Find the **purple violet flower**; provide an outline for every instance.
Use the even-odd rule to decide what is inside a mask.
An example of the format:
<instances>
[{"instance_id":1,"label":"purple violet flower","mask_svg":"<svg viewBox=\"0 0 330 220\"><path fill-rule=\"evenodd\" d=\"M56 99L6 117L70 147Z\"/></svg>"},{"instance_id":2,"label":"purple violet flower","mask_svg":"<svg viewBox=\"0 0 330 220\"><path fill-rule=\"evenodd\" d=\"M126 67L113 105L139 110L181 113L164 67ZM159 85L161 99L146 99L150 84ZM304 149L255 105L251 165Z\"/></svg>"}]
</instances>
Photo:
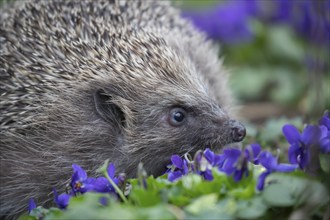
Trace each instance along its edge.
<instances>
[{"instance_id":1,"label":"purple violet flower","mask_svg":"<svg viewBox=\"0 0 330 220\"><path fill-rule=\"evenodd\" d=\"M55 188L53 190L55 198L55 202L60 209L65 209L67 206L71 197L76 195L77 192L82 193L91 191L104 193L108 193L110 192L115 193L115 189L113 187L109 182L107 178L103 177L93 178L87 178L87 174L85 170L83 170L79 165L73 164L72 166L74 170L70 184L72 190L70 194L62 193L59 196ZM110 163L107 170L109 176L114 182L114 183L118 185L124 179L122 178L119 179L115 177L115 168L114 164ZM101 204L106 204L106 200L100 200Z\"/></svg>"},{"instance_id":2,"label":"purple violet flower","mask_svg":"<svg viewBox=\"0 0 330 220\"><path fill-rule=\"evenodd\" d=\"M78 192L83 193L94 190L94 183L96 179L94 178L87 178L87 174L86 171L79 166L75 164L72 165L72 166L74 170L70 184L74 194Z\"/></svg>"},{"instance_id":3,"label":"purple violet flower","mask_svg":"<svg viewBox=\"0 0 330 220\"><path fill-rule=\"evenodd\" d=\"M107 206L109 202L108 200L109 199L105 197L101 197L99 200L100 204L104 206Z\"/></svg>"},{"instance_id":4,"label":"purple violet flower","mask_svg":"<svg viewBox=\"0 0 330 220\"><path fill-rule=\"evenodd\" d=\"M257 188L258 190L262 190L264 187L264 183L267 176L272 173L277 171L278 172L291 172L298 168L298 165L296 164L287 164L281 163L283 164L278 164L278 162L276 158L269 152L267 151L263 151L259 156L259 162L262 166L266 168L266 171L261 174L258 179L257 184Z\"/></svg>"},{"instance_id":5,"label":"purple violet flower","mask_svg":"<svg viewBox=\"0 0 330 220\"><path fill-rule=\"evenodd\" d=\"M33 198L31 198L29 199L28 208L28 213L32 213L30 212L37 207L35 202Z\"/></svg>"},{"instance_id":6,"label":"purple violet flower","mask_svg":"<svg viewBox=\"0 0 330 220\"><path fill-rule=\"evenodd\" d=\"M254 164L257 165L259 164L259 160L258 157L260 153L262 148L261 147L258 143L253 143L255 144L251 144L246 147L244 151L245 153L245 155L248 160L249 161Z\"/></svg>"},{"instance_id":7,"label":"purple violet flower","mask_svg":"<svg viewBox=\"0 0 330 220\"><path fill-rule=\"evenodd\" d=\"M71 195L64 193L63 193L59 195L58 194L56 190L57 189L53 189L54 195L54 200L57 205L60 209L66 209L66 208L68 205L69 201L71 197Z\"/></svg>"},{"instance_id":8,"label":"purple violet flower","mask_svg":"<svg viewBox=\"0 0 330 220\"><path fill-rule=\"evenodd\" d=\"M301 135L300 134L296 127L292 126L294 125L287 124L282 128L283 133L290 145L288 153L289 155L289 159L290 163L295 164L299 164L300 169L304 169L308 164L310 159L310 147L318 143L320 139L322 134L321 129L317 126L310 125L306 126Z\"/></svg>"},{"instance_id":9,"label":"purple violet flower","mask_svg":"<svg viewBox=\"0 0 330 220\"><path fill-rule=\"evenodd\" d=\"M319 125L321 125L325 126L328 130L329 132L330 128L330 118L329 111L326 111L323 116L319 121Z\"/></svg>"},{"instance_id":10,"label":"purple violet flower","mask_svg":"<svg viewBox=\"0 0 330 220\"><path fill-rule=\"evenodd\" d=\"M327 20L327 15L330 8L330 1L325 1L321 2L310 0L306 0L304 1L299 1L299 4L296 4L297 7L293 9L299 12L300 16L296 17L299 19L294 19L293 22L297 30L298 31L305 36L310 40L318 44L323 45L329 45L330 41L329 39L330 35L330 23L328 18Z\"/></svg>"},{"instance_id":11,"label":"purple violet flower","mask_svg":"<svg viewBox=\"0 0 330 220\"><path fill-rule=\"evenodd\" d=\"M327 111L319 121L319 123L322 135L321 133L320 143L319 141L319 143L321 150L322 153L329 153L330 151L330 123L329 112Z\"/></svg>"},{"instance_id":12,"label":"purple violet flower","mask_svg":"<svg viewBox=\"0 0 330 220\"><path fill-rule=\"evenodd\" d=\"M330 33L330 23L326 16L330 8L330 1L326 0L322 2L321 1L307 0L296 1L284 0L275 0L271 1L257 0L253 2L256 4L256 17L268 23L281 23L289 25L295 29L297 33L304 36L311 41L318 44L327 45L330 43L329 39Z\"/></svg>"},{"instance_id":13,"label":"purple violet flower","mask_svg":"<svg viewBox=\"0 0 330 220\"><path fill-rule=\"evenodd\" d=\"M260 0L251 0L229 1L220 1L216 6L197 10L186 10L182 12L183 17L190 19L195 26L206 33L210 38L221 41L225 43L234 43L253 39L254 35L249 25L250 20L255 19L263 21L267 24L272 23L283 23L291 26L299 33L311 41L318 44L330 44L329 35L330 37L330 23L326 16L330 8L330 1L326 0L322 2L313 0L303 0L299 1L285 0L274 0L270 1Z\"/></svg>"},{"instance_id":14,"label":"purple violet flower","mask_svg":"<svg viewBox=\"0 0 330 220\"><path fill-rule=\"evenodd\" d=\"M204 171L198 171L196 172L206 180L211 181L212 181L214 177L213 178L212 169L207 169Z\"/></svg>"},{"instance_id":15,"label":"purple violet flower","mask_svg":"<svg viewBox=\"0 0 330 220\"><path fill-rule=\"evenodd\" d=\"M199 154L195 156L196 173L202 176L205 180L212 181L213 179L212 169L214 166L218 166L221 162L221 155L217 155L208 148L202 153L202 152L197 153Z\"/></svg>"},{"instance_id":16,"label":"purple violet flower","mask_svg":"<svg viewBox=\"0 0 330 220\"><path fill-rule=\"evenodd\" d=\"M242 150L229 148L224 150L224 160L221 168L219 169L224 172L228 175L230 175L235 171L237 162L241 155L241 151Z\"/></svg>"},{"instance_id":17,"label":"purple violet flower","mask_svg":"<svg viewBox=\"0 0 330 220\"><path fill-rule=\"evenodd\" d=\"M177 179L188 173L188 167L187 162L186 160L181 158L180 156L176 155L172 155L171 160L171 161L173 165L174 169L170 170L168 174L168 180L172 182Z\"/></svg>"},{"instance_id":18,"label":"purple violet flower","mask_svg":"<svg viewBox=\"0 0 330 220\"><path fill-rule=\"evenodd\" d=\"M258 163L258 161L257 157L261 150L261 148L259 144L252 144L247 148L245 149L244 154L241 150L237 149L225 149L224 152L224 157L222 165L219 169L224 172L228 175L233 175L233 177L236 183L242 179L243 175L248 176L248 169L247 165L249 161L256 164Z\"/></svg>"},{"instance_id":19,"label":"purple violet flower","mask_svg":"<svg viewBox=\"0 0 330 220\"><path fill-rule=\"evenodd\" d=\"M111 192L115 193L115 189L113 187L105 177L101 177L97 178L92 181L90 181L90 185L91 183L92 187L90 187L90 190L103 193L107 192ZM113 180L116 185L118 185L120 181L119 179L115 177L115 167L113 163L110 163L107 169L107 170L109 177Z\"/></svg>"},{"instance_id":20,"label":"purple violet flower","mask_svg":"<svg viewBox=\"0 0 330 220\"><path fill-rule=\"evenodd\" d=\"M249 26L249 20L255 12L255 7L254 1L228 1L220 3L214 7L196 11L184 11L183 16L189 19L193 22L195 26L201 30L206 32L210 38L220 40L227 43L232 43L249 40L253 38L253 34Z\"/></svg>"},{"instance_id":21,"label":"purple violet flower","mask_svg":"<svg viewBox=\"0 0 330 220\"><path fill-rule=\"evenodd\" d=\"M223 161L224 158L222 154L216 154L213 152L208 148L207 147L203 154L205 158L209 163L212 167L216 167L220 165L220 164L224 162Z\"/></svg>"}]
</instances>

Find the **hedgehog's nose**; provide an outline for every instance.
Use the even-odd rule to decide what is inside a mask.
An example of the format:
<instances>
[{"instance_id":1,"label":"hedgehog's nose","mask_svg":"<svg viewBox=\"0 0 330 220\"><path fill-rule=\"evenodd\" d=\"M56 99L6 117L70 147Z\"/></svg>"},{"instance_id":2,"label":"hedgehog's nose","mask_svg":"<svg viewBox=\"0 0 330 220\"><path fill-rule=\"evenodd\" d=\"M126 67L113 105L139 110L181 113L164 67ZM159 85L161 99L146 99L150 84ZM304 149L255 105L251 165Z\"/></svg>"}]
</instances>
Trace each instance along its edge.
<instances>
[{"instance_id":1,"label":"hedgehog's nose","mask_svg":"<svg viewBox=\"0 0 330 220\"><path fill-rule=\"evenodd\" d=\"M231 130L232 140L235 142L239 142L243 140L246 134L246 130L244 126L239 122L235 120L230 120L230 124Z\"/></svg>"}]
</instances>

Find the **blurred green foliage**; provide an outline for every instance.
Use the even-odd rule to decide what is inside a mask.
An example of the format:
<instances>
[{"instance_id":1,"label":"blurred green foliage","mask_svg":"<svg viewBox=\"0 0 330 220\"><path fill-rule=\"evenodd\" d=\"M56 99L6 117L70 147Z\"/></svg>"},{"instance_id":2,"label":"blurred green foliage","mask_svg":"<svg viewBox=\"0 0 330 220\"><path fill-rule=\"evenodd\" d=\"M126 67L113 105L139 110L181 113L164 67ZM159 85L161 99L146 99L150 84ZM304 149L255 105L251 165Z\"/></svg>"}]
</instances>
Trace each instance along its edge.
<instances>
[{"instance_id":1,"label":"blurred green foliage","mask_svg":"<svg viewBox=\"0 0 330 220\"><path fill-rule=\"evenodd\" d=\"M309 45L297 36L288 26L282 25L267 26L255 20L251 25L257 36L253 42L234 45L223 45L221 54L225 57L225 64L232 68L232 88L237 96L243 103L263 101L267 101L276 103L293 108L300 109L301 113L310 114L315 117L321 114L326 109L330 109L330 75L328 69L321 70L319 69L308 68L307 52L314 59L321 59L321 62L328 62L328 56L326 48L321 48L317 55L313 55L315 49L313 45ZM326 63L323 65L330 65Z\"/></svg>"}]
</instances>

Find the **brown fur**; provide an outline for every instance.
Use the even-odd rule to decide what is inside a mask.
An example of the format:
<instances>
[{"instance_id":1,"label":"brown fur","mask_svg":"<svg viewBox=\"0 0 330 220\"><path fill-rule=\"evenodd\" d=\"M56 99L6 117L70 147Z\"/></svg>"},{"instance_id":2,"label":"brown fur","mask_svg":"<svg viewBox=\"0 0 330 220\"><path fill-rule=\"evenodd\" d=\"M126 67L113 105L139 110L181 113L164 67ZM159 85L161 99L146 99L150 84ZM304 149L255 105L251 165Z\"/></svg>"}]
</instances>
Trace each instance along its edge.
<instances>
[{"instance_id":1,"label":"brown fur","mask_svg":"<svg viewBox=\"0 0 330 220\"><path fill-rule=\"evenodd\" d=\"M232 141L229 123L231 100L227 83L227 75L218 59L218 50L187 22L181 18L178 11L162 1L109 1L79 0L75 1L61 0L57 1L19 1L13 6L7 6L0 10L0 104L1 198L0 215L12 216L25 210L30 196L37 200L38 205L43 205L53 200L53 195L49 194L54 186L61 191L72 173L71 164L76 162L92 174L108 157L116 166L118 172L126 172L129 177L134 177L138 163L142 161L150 174L159 175L163 173L171 155L197 151L207 146L216 149ZM171 126L167 120L170 109L178 106L186 109L188 113L186 125L178 127ZM101 117L96 110L96 97L100 97L105 116Z\"/></svg>"}]
</instances>

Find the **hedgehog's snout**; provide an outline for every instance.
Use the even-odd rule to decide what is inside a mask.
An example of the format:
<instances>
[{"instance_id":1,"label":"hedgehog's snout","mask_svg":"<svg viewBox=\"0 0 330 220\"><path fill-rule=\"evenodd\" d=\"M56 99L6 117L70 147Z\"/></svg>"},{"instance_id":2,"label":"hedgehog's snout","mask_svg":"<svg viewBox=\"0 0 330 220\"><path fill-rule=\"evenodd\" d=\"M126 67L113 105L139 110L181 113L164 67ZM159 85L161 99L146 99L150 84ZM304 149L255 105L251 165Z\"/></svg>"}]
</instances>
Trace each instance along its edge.
<instances>
[{"instance_id":1,"label":"hedgehog's snout","mask_svg":"<svg viewBox=\"0 0 330 220\"><path fill-rule=\"evenodd\" d=\"M230 120L229 124L230 124L231 133L231 137L234 142L239 142L243 140L246 134L246 130L244 126L238 121L234 120Z\"/></svg>"}]
</instances>

